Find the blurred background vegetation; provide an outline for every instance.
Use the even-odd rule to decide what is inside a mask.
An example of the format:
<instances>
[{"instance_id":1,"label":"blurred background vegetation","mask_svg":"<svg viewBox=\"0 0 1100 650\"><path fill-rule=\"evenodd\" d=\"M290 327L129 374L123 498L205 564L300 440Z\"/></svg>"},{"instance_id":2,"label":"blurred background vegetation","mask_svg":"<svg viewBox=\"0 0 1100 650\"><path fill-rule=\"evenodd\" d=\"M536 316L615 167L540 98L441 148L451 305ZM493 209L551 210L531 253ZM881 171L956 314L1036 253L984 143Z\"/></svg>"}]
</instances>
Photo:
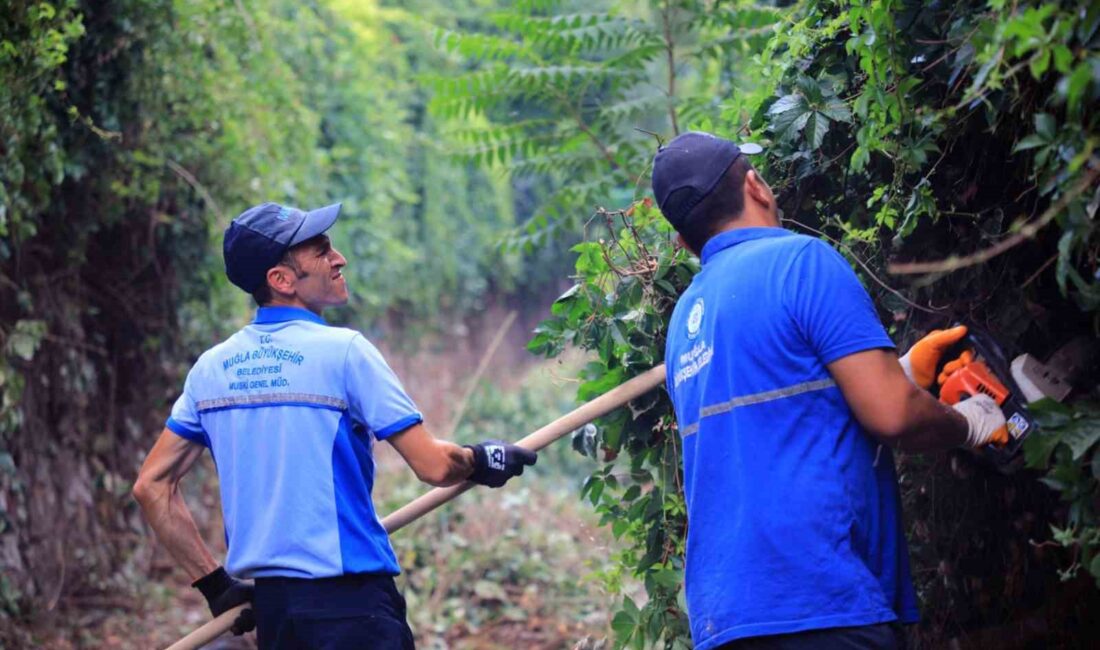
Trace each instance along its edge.
<instances>
[{"instance_id":1,"label":"blurred background vegetation","mask_svg":"<svg viewBox=\"0 0 1100 650\"><path fill-rule=\"evenodd\" d=\"M661 360L665 319L696 263L677 249L647 196L649 161L658 142L692 128L766 145L758 166L777 190L790 227L827 238L851 258L901 347L928 329L962 319L983 325L1011 349L1044 357L1069 339L1100 336L1100 246L1096 235L1100 78L1100 6L1087 0L925 2L912 0L473 2L350 0L0 0L0 645L57 647L146 646L173 640L205 618L204 609L152 540L128 494L132 479L196 355L249 320L251 305L223 278L221 230L240 210L267 199L307 207L344 202L334 241L348 256L353 302L330 319L362 330L382 347L437 431L460 440L518 437ZM680 584L684 522L677 434L665 393L658 391L545 453L531 476L499 493L472 495L395 536L414 628L423 647L688 647ZM1047 410L1028 450L1029 469L1002 478L954 454L902 459L902 485L925 620L910 636L916 647L1083 647L1098 631L1100 423L1094 375L1069 404ZM385 456L375 499L384 513L420 491L393 456ZM188 484L207 538L221 539L211 465ZM471 514L492 512L492 528Z\"/></svg>"}]
</instances>

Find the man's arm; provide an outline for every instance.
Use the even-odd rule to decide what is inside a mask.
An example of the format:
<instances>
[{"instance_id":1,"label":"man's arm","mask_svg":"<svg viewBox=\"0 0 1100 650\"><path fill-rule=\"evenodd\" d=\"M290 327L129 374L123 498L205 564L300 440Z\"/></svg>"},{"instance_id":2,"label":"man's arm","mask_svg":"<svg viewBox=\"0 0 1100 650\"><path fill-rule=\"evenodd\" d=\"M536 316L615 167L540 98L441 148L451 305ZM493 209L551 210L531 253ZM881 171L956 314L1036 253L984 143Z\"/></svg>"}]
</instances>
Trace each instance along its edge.
<instances>
[{"instance_id":1,"label":"man's arm","mask_svg":"<svg viewBox=\"0 0 1100 650\"><path fill-rule=\"evenodd\" d=\"M387 438L412 468L420 480L438 487L453 485L467 480L493 488L501 487L512 477L522 475L524 467L534 465L537 460L537 453L524 448L497 440L489 440L470 446L460 446L434 438L422 424L417 424Z\"/></svg>"},{"instance_id":2,"label":"man's arm","mask_svg":"<svg viewBox=\"0 0 1100 650\"><path fill-rule=\"evenodd\" d=\"M193 582L215 571L219 566L201 537L180 490L180 481L202 454L204 447L188 440L165 428L147 457L134 484L133 493L158 540L180 564Z\"/></svg>"},{"instance_id":3,"label":"man's arm","mask_svg":"<svg viewBox=\"0 0 1100 650\"><path fill-rule=\"evenodd\" d=\"M970 425L961 413L942 403L910 381L903 371L894 350L871 349L849 355L828 364L828 368L857 420L875 437L892 446L905 451L932 451L962 446L967 442Z\"/></svg>"},{"instance_id":4,"label":"man's arm","mask_svg":"<svg viewBox=\"0 0 1100 650\"><path fill-rule=\"evenodd\" d=\"M416 424L386 439L399 453L421 481L437 487L444 487L462 482L468 479L474 471L475 463L473 450L436 438L421 424Z\"/></svg>"}]
</instances>

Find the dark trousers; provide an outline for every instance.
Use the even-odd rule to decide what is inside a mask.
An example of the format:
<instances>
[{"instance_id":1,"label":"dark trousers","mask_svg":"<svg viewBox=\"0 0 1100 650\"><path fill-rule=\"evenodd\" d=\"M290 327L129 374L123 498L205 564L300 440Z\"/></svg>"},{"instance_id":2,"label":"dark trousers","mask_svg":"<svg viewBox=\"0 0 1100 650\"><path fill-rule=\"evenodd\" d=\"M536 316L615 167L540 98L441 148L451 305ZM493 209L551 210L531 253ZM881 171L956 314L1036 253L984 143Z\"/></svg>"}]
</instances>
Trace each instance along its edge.
<instances>
[{"instance_id":1,"label":"dark trousers","mask_svg":"<svg viewBox=\"0 0 1100 650\"><path fill-rule=\"evenodd\" d=\"M385 650L412 650L414 646L413 636L407 623L405 601L397 590L392 575L348 575L325 579L256 578L254 603L259 647L263 650L346 650L372 649Z\"/></svg>"},{"instance_id":2,"label":"dark trousers","mask_svg":"<svg viewBox=\"0 0 1100 650\"><path fill-rule=\"evenodd\" d=\"M721 646L718 650L904 650L905 645L901 627L893 624L882 624L852 627L819 629L796 633L747 638L738 640Z\"/></svg>"}]
</instances>

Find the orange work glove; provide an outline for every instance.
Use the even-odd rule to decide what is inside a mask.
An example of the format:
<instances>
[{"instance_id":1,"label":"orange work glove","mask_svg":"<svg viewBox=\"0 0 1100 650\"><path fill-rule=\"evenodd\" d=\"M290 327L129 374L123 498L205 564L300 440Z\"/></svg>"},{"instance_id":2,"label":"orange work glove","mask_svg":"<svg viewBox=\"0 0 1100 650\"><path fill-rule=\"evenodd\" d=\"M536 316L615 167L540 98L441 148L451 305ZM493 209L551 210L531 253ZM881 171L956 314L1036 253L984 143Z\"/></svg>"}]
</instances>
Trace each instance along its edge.
<instances>
[{"instance_id":1,"label":"orange work glove","mask_svg":"<svg viewBox=\"0 0 1100 650\"><path fill-rule=\"evenodd\" d=\"M970 350L964 350L957 359L947 362L937 378L937 384L942 386L945 383L952 373L970 364L974 359L974 353Z\"/></svg>"},{"instance_id":2,"label":"orange work glove","mask_svg":"<svg viewBox=\"0 0 1100 650\"><path fill-rule=\"evenodd\" d=\"M914 344L906 354L899 359L903 369L908 378L918 386L926 390L930 388L936 378L936 370L941 358L946 350L966 336L967 330L966 326L960 325L947 330L934 330Z\"/></svg>"}]
</instances>

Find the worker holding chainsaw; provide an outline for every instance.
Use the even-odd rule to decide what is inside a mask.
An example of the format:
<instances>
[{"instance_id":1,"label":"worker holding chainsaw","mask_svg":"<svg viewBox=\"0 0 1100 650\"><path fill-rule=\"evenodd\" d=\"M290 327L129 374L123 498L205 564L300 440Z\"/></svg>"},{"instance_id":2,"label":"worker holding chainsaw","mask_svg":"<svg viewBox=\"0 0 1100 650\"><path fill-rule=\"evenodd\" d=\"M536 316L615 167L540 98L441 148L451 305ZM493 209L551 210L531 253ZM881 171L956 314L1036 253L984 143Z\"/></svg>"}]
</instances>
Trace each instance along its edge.
<instances>
[{"instance_id":1,"label":"worker holding chainsaw","mask_svg":"<svg viewBox=\"0 0 1100 650\"><path fill-rule=\"evenodd\" d=\"M200 356L189 373L182 392L135 482L134 493L158 539L187 572L216 615L251 600L232 628L237 635L256 627L260 648L413 648L413 638L406 620L405 604L393 581L400 567L371 502L374 473L372 446L377 439L390 442L423 482L442 487L467 480L497 488L537 460L534 452L495 440L465 447L434 438L422 424L422 416L376 348L357 331L328 325L321 315L325 308L346 304L350 294L342 270L347 262L325 235L341 211L338 204L308 212L267 202L243 212L225 231L224 256L228 279L254 297L259 307L253 322ZM199 534L179 488L180 481L207 448L217 466L228 549L225 567L219 566Z\"/></svg>"},{"instance_id":2,"label":"worker holding chainsaw","mask_svg":"<svg viewBox=\"0 0 1100 650\"><path fill-rule=\"evenodd\" d=\"M919 614L910 573L891 447L913 452L985 445L1004 432L1005 418L995 402L983 394L947 407L925 390L933 384L942 353L965 335L965 327L932 333L899 360L866 292L844 258L821 240L782 229L773 192L744 155L760 150L694 131L680 135L657 151L651 180L658 205L686 248L701 257L701 270L679 300L670 323L666 351L667 380L682 438L688 524L685 577L688 615L696 649L898 648L903 643L898 624L917 621Z\"/></svg>"}]
</instances>

